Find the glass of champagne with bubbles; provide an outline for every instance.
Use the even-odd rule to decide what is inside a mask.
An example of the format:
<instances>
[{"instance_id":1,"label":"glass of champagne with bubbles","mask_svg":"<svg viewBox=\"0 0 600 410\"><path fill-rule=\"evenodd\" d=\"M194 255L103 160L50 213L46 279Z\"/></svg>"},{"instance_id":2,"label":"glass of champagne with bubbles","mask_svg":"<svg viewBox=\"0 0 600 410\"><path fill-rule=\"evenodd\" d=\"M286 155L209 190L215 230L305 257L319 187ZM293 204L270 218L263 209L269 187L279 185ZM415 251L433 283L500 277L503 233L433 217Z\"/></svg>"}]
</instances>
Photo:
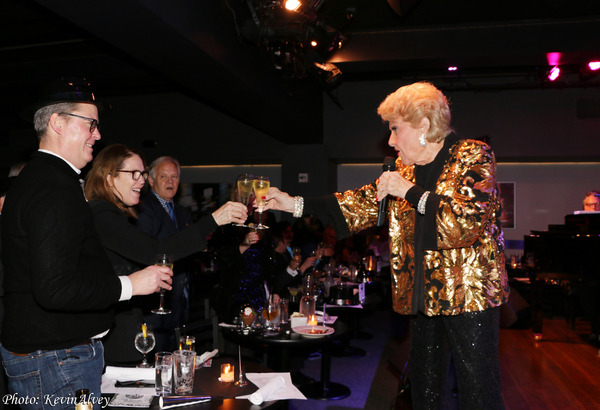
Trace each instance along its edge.
<instances>
[{"instance_id":1,"label":"glass of champagne with bubbles","mask_svg":"<svg viewBox=\"0 0 600 410\"><path fill-rule=\"evenodd\" d=\"M253 182L254 176L244 173L239 176L237 180L238 201L247 206L249 205L249 200L252 194L253 190ZM243 224L234 224L234 226L247 227L247 225Z\"/></svg>"},{"instance_id":2,"label":"glass of champagne with bubbles","mask_svg":"<svg viewBox=\"0 0 600 410\"><path fill-rule=\"evenodd\" d=\"M270 186L270 182L268 177L262 176L254 177L253 184L253 188L255 195L255 199L257 204L258 220L258 224L253 228L258 229L268 229L269 227L262 224L262 216L263 208L265 204L265 198L268 192Z\"/></svg>"},{"instance_id":3,"label":"glass of champagne with bubbles","mask_svg":"<svg viewBox=\"0 0 600 410\"><path fill-rule=\"evenodd\" d=\"M168 266L172 271L173 267L173 260L171 256L163 253L164 254L157 254L155 257L155 265L160 266ZM165 288L160 288L159 298L160 296L159 306L157 309L153 309L151 312L155 314L169 314L172 312L168 309L164 309Z\"/></svg>"}]
</instances>

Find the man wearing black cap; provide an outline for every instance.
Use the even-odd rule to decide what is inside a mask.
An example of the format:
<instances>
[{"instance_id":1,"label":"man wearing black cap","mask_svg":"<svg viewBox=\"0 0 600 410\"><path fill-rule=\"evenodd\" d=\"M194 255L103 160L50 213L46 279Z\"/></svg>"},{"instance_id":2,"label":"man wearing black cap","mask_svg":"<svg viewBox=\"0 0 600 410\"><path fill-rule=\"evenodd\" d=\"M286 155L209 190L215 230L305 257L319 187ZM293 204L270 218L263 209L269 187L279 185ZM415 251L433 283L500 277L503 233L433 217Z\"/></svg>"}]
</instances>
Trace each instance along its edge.
<instances>
[{"instance_id":1,"label":"man wearing black cap","mask_svg":"<svg viewBox=\"0 0 600 410\"><path fill-rule=\"evenodd\" d=\"M74 408L72 399L77 389L89 389L95 408L99 408L101 376L104 365L101 337L110 329L113 319L111 305L139 294L149 294L163 288L170 289L172 272L168 268L152 266L125 277L117 277L95 231L92 213L84 197L79 181L80 170L92 159L94 145L100 138L98 104L86 81L62 79L42 100L34 114L34 126L39 138L39 149L11 186L3 211L2 241L5 276L5 315L2 330L0 351L9 381L9 405L13 399L26 397L25 403L17 402L24 408Z\"/></svg>"}]
</instances>

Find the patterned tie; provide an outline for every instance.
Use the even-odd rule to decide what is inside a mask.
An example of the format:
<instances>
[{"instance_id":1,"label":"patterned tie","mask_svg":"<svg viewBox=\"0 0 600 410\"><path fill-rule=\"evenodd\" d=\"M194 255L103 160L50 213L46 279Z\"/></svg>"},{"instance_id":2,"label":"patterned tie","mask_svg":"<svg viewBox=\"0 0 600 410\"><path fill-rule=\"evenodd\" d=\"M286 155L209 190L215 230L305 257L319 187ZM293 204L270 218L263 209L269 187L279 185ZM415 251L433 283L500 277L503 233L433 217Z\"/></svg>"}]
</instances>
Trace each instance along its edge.
<instances>
[{"instance_id":1,"label":"patterned tie","mask_svg":"<svg viewBox=\"0 0 600 410\"><path fill-rule=\"evenodd\" d=\"M174 211L173 203L170 201L166 203L168 204L167 205L169 212L170 217L177 227L177 223Z\"/></svg>"}]
</instances>

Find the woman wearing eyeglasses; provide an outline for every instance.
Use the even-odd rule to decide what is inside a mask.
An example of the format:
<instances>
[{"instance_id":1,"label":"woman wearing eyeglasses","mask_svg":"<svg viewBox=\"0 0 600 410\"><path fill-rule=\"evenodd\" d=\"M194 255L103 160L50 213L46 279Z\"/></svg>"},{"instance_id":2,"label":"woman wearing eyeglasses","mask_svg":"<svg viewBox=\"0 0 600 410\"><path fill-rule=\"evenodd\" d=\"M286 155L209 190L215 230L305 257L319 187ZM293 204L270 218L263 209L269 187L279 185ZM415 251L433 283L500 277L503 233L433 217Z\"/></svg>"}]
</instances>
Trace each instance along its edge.
<instances>
[{"instance_id":1,"label":"woman wearing eyeglasses","mask_svg":"<svg viewBox=\"0 0 600 410\"><path fill-rule=\"evenodd\" d=\"M168 238L156 239L140 230L133 223L137 215L135 207L139 204L141 191L148 177L148 173L140 154L124 145L117 144L106 147L98 154L87 176L84 191L94 214L96 227L101 241L107 252L117 275L128 275L137 269L138 265L153 265L155 253L169 253L175 261L206 248L206 237L218 226L234 222L243 224L247 217L247 209L245 205L235 202L228 202L212 213L202 218L187 228ZM110 362L135 362L141 360L141 355L135 350L133 342L137 331L135 326L143 321L142 310L138 299L134 298L128 302L121 302L117 308L115 326L103 342L105 346L105 361Z\"/></svg>"}]
</instances>

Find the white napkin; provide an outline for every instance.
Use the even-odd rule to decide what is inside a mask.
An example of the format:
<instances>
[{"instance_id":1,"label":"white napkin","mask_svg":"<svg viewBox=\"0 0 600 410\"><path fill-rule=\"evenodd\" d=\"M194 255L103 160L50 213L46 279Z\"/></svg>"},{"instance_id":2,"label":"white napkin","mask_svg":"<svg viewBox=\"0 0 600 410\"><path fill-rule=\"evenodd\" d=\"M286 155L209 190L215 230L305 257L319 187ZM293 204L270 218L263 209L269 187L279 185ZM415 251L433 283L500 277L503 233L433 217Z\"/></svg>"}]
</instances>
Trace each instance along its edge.
<instances>
[{"instance_id":1,"label":"white napkin","mask_svg":"<svg viewBox=\"0 0 600 410\"><path fill-rule=\"evenodd\" d=\"M200 366L200 365L216 355L219 351L218 349L214 349L213 351L209 352L205 352L197 358L196 362L196 366Z\"/></svg>"},{"instance_id":2,"label":"white napkin","mask_svg":"<svg viewBox=\"0 0 600 410\"><path fill-rule=\"evenodd\" d=\"M247 373L246 375L247 379L260 388L254 394L250 395L239 396L235 399L249 399L253 404L257 404L254 400L259 398L258 405L264 401L279 400L302 399L306 400L306 398L292 383L290 372L284 372L280 373L274 372L272 373ZM264 390L274 380L273 385L269 386L267 391ZM259 392L260 396L253 396ZM273 391L274 386L278 387Z\"/></svg>"},{"instance_id":3,"label":"white napkin","mask_svg":"<svg viewBox=\"0 0 600 410\"><path fill-rule=\"evenodd\" d=\"M155 368L141 368L125 367L107 366L106 368L105 375L107 378L120 381L141 381L149 383L155 383Z\"/></svg>"},{"instance_id":4,"label":"white napkin","mask_svg":"<svg viewBox=\"0 0 600 410\"><path fill-rule=\"evenodd\" d=\"M249 399L252 403L256 405L260 405L264 401L268 401L271 396L281 388L284 386L285 382L282 376L278 376L273 378L266 384L251 395Z\"/></svg>"}]
</instances>

